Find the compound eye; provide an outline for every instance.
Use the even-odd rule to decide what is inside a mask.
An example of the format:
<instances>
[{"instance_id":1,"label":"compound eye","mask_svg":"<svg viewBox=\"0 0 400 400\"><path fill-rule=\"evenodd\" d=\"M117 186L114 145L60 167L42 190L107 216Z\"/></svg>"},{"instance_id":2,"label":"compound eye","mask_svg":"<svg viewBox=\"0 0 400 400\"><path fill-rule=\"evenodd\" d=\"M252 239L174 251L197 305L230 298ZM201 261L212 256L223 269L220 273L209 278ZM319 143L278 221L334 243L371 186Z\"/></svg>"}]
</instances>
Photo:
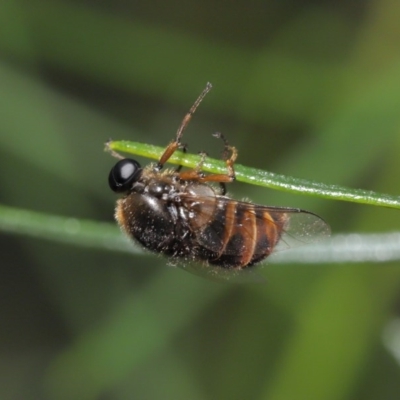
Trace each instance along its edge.
<instances>
[{"instance_id":1,"label":"compound eye","mask_svg":"<svg viewBox=\"0 0 400 400\"><path fill-rule=\"evenodd\" d=\"M131 159L124 159L117 162L110 172L108 181L111 189L115 192L125 192L129 190L134 182L138 181L141 175L142 171L140 164L136 161Z\"/></svg>"}]
</instances>

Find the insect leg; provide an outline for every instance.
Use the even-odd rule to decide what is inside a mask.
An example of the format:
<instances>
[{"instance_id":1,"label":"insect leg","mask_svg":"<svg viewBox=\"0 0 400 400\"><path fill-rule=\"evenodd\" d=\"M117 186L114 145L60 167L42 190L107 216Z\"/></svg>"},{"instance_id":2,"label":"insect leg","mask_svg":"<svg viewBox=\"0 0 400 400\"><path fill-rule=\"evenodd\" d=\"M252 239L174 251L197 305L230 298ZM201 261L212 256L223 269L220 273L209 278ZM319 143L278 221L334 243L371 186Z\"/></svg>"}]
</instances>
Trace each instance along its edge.
<instances>
[{"instance_id":1,"label":"insect leg","mask_svg":"<svg viewBox=\"0 0 400 400\"><path fill-rule=\"evenodd\" d=\"M232 178L232 180L235 180L235 174L233 166L235 161L237 157L237 152L235 148L231 147L225 137L219 132L217 132L213 134L214 137L219 138L224 142L224 149L222 153L222 157L223 159L227 164L228 169L228 173ZM225 182L220 182L221 194L221 195L225 195L227 191ZM228 156L230 150L231 151L231 155L230 159Z\"/></svg>"},{"instance_id":2,"label":"insect leg","mask_svg":"<svg viewBox=\"0 0 400 400\"><path fill-rule=\"evenodd\" d=\"M181 147L181 138L195 111L207 93L211 90L212 86L209 82L207 85L183 119L177 131L175 139L169 144L160 158L157 165L157 169L161 169L163 166L173 154L177 149Z\"/></svg>"},{"instance_id":3,"label":"insect leg","mask_svg":"<svg viewBox=\"0 0 400 400\"><path fill-rule=\"evenodd\" d=\"M236 179L235 175L234 166L238 154L236 148L232 146L230 146L228 142L222 133L218 132L217 132L213 134L213 136L222 140L224 144L224 149L222 155L223 160L226 162L227 167L228 171L228 175L231 179L230 182L235 180ZM229 155L230 152L230 157Z\"/></svg>"},{"instance_id":4,"label":"insect leg","mask_svg":"<svg viewBox=\"0 0 400 400\"><path fill-rule=\"evenodd\" d=\"M228 174L215 174L205 175L201 170L203 164L205 160L206 154L201 152L202 158L196 168L179 174L179 178L182 180L195 180L199 182L217 182L221 184L222 194L226 193L225 183L229 183L234 181L236 179L235 175L234 166L238 153L235 147L229 145L226 140L221 133L217 133L213 135L222 139L225 145L223 157L225 161L228 170Z\"/></svg>"},{"instance_id":5,"label":"insect leg","mask_svg":"<svg viewBox=\"0 0 400 400\"><path fill-rule=\"evenodd\" d=\"M181 147L182 152L185 154L187 153L187 144L182 144ZM183 166L181 165L179 165L175 170L176 173L179 173L181 170Z\"/></svg>"},{"instance_id":6,"label":"insect leg","mask_svg":"<svg viewBox=\"0 0 400 400\"><path fill-rule=\"evenodd\" d=\"M203 172L201 170L204 163L206 156L207 158L207 153L203 152L199 153L199 154L201 158L199 163L197 164L196 168L192 169L179 173L179 179L184 180L192 180L201 181L205 176Z\"/></svg>"},{"instance_id":7,"label":"insect leg","mask_svg":"<svg viewBox=\"0 0 400 400\"><path fill-rule=\"evenodd\" d=\"M227 192L226 185L227 184L223 182L219 182L221 192L220 193L223 197Z\"/></svg>"},{"instance_id":8,"label":"insect leg","mask_svg":"<svg viewBox=\"0 0 400 400\"><path fill-rule=\"evenodd\" d=\"M228 171L228 174L213 174L207 175L199 179L202 182L220 182L222 188L223 194L226 192L225 183L233 182L236 178L234 168L234 164L238 154L236 148L231 146L229 146L225 149L231 152L230 157L225 160Z\"/></svg>"},{"instance_id":9,"label":"insect leg","mask_svg":"<svg viewBox=\"0 0 400 400\"><path fill-rule=\"evenodd\" d=\"M121 160L125 158L125 157L120 154L112 149L111 150L110 144L112 141L111 137L105 144L105 151L108 151L112 156Z\"/></svg>"}]
</instances>

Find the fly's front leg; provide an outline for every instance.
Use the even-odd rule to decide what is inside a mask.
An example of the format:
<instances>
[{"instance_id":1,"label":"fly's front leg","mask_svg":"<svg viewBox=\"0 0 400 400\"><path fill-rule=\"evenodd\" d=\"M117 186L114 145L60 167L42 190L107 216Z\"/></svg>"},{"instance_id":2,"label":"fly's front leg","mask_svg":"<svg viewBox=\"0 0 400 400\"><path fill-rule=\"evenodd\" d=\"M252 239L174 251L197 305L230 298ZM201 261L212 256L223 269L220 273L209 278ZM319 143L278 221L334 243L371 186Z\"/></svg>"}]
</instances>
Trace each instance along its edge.
<instances>
[{"instance_id":1,"label":"fly's front leg","mask_svg":"<svg viewBox=\"0 0 400 400\"><path fill-rule=\"evenodd\" d=\"M164 152L161 156L157 164L157 169L160 170L163 166L173 154L176 150L182 147L181 140L183 133L190 121L194 113L201 102L207 93L211 90L212 86L209 82L205 88L183 119L177 131L176 135L175 140L168 145Z\"/></svg>"},{"instance_id":2,"label":"fly's front leg","mask_svg":"<svg viewBox=\"0 0 400 400\"><path fill-rule=\"evenodd\" d=\"M185 155L187 152L187 144L182 144L181 146L181 150ZM181 170L183 166L182 165L178 165L178 166L175 170L176 173L179 173Z\"/></svg>"},{"instance_id":3,"label":"fly's front leg","mask_svg":"<svg viewBox=\"0 0 400 400\"><path fill-rule=\"evenodd\" d=\"M114 157L121 160L124 159L126 158L120 154L112 149L111 150L110 144L112 141L111 137L105 144L105 150L107 151Z\"/></svg>"}]
</instances>

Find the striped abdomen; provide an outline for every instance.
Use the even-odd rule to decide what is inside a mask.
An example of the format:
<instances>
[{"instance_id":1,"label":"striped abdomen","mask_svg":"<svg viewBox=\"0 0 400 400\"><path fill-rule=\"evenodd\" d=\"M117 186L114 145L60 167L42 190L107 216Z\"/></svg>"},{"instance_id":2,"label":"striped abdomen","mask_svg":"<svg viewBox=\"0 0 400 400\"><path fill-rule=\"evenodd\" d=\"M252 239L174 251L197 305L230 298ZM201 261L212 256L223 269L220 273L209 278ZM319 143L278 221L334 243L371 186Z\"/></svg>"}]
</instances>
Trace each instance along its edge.
<instances>
[{"instance_id":1,"label":"striped abdomen","mask_svg":"<svg viewBox=\"0 0 400 400\"><path fill-rule=\"evenodd\" d=\"M214 210L213 214L206 225L202 227L196 236L201 247L199 256L212 264L227 268L241 269L255 264L268 256L279 241L287 220L287 214L280 212L275 212L270 208L256 205L249 203L235 201L225 197L216 196L213 206ZM204 207L209 210L210 203Z\"/></svg>"}]
</instances>

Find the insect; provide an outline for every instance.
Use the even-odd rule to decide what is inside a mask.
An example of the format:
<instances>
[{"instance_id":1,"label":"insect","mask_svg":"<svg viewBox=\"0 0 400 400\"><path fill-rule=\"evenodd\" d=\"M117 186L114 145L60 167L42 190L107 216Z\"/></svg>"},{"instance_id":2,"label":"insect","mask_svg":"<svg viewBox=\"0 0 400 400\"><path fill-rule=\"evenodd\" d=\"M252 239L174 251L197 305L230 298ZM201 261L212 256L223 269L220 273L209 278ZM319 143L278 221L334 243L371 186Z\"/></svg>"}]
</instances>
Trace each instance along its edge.
<instances>
[{"instance_id":1,"label":"insect","mask_svg":"<svg viewBox=\"0 0 400 400\"><path fill-rule=\"evenodd\" d=\"M143 168L136 160L123 157L109 148L110 152L119 159L109 174L109 186L114 192L123 193L116 206L115 217L122 230L148 250L165 255L174 263L178 261L197 265L195 273L202 269L206 274L221 275L227 277L244 270L262 261L278 248L289 248L300 244L313 242L330 235L329 227L318 215L299 209L257 205L249 202L235 200L226 195L226 184L235 180L234 166L237 156L237 150L229 144L221 133L213 134L222 140L224 145L223 157L228 171L224 174L206 174L201 170L206 156L203 152L201 162L193 169L181 171L182 165L175 169L163 169L164 165L178 148L186 150L181 141L183 133L197 108L212 86L208 83L180 124L174 140L168 145L158 161Z\"/></svg>"}]
</instances>

